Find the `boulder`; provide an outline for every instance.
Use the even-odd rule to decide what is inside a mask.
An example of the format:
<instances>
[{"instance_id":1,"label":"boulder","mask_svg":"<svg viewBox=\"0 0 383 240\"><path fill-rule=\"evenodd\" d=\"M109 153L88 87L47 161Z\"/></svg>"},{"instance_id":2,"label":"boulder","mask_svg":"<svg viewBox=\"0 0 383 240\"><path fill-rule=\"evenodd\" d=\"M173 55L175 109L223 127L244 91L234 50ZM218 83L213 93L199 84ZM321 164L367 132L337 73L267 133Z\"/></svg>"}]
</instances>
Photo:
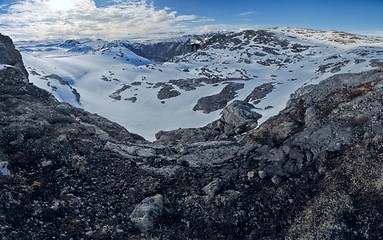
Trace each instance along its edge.
<instances>
[{"instance_id":1,"label":"boulder","mask_svg":"<svg viewBox=\"0 0 383 240\"><path fill-rule=\"evenodd\" d=\"M143 199L141 203L137 205L136 206L130 216L131 221L135 223L141 232L146 233L147 233L154 230L154 225L156 221L163 213L164 203L163 196L159 194L157 194L157 195Z\"/></svg>"},{"instance_id":2,"label":"boulder","mask_svg":"<svg viewBox=\"0 0 383 240\"><path fill-rule=\"evenodd\" d=\"M0 34L0 64L4 64L13 66L21 70L25 79L26 81L28 77L28 73L23 63L21 54L16 50L12 40L10 37Z\"/></svg>"},{"instance_id":3,"label":"boulder","mask_svg":"<svg viewBox=\"0 0 383 240\"><path fill-rule=\"evenodd\" d=\"M235 100L235 101L222 110L222 115L220 121L225 125L224 130L227 135L239 134L254 128L257 126L257 120L261 118L262 115L254 111L254 107L253 105L243 101Z\"/></svg>"}]
</instances>

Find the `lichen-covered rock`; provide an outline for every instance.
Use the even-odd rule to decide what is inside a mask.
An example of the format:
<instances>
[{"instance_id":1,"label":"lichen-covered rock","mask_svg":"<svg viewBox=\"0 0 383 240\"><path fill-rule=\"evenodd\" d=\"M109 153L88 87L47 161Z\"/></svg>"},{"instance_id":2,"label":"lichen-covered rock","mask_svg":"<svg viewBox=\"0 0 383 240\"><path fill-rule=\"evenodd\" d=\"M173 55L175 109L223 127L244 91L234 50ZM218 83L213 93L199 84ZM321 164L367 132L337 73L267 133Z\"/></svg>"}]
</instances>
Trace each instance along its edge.
<instances>
[{"instance_id":1,"label":"lichen-covered rock","mask_svg":"<svg viewBox=\"0 0 383 240\"><path fill-rule=\"evenodd\" d=\"M158 218L163 214L164 202L163 197L160 193L156 195L151 197L146 198L139 204L138 204L130 215L130 219L135 223L142 233L147 233L154 230L154 225Z\"/></svg>"}]
</instances>

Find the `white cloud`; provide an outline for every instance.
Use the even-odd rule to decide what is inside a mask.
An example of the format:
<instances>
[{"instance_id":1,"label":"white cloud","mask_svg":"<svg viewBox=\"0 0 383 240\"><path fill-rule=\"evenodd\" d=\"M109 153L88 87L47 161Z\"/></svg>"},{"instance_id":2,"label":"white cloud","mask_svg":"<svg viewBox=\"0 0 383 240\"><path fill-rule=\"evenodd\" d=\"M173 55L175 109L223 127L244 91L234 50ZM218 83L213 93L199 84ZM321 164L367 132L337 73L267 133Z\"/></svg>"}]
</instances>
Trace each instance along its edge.
<instances>
[{"instance_id":1,"label":"white cloud","mask_svg":"<svg viewBox=\"0 0 383 240\"><path fill-rule=\"evenodd\" d=\"M94 0L22 0L9 6L7 13L0 13L1 33L9 35L17 40L36 39L71 38L82 38L86 37L95 38L121 39L142 36L155 35L161 33L181 32L183 27L190 27L197 23L214 21L213 19L205 18L194 15L176 15L178 13L167 8L161 9L156 8L145 0L115 1L114 5L100 8L96 6Z\"/></svg>"},{"instance_id":2,"label":"white cloud","mask_svg":"<svg viewBox=\"0 0 383 240\"><path fill-rule=\"evenodd\" d=\"M256 12L250 11L246 12L243 12L236 15L238 16L246 16L256 14Z\"/></svg>"}]
</instances>

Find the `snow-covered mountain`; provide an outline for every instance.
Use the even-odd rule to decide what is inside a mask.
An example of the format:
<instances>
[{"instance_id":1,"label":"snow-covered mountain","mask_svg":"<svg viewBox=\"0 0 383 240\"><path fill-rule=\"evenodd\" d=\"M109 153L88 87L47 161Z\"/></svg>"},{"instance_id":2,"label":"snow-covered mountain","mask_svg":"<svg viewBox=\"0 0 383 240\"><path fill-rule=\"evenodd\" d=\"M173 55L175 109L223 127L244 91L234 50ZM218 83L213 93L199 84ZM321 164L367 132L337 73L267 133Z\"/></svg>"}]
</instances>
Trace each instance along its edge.
<instances>
[{"instance_id":1,"label":"snow-covered mountain","mask_svg":"<svg viewBox=\"0 0 383 240\"><path fill-rule=\"evenodd\" d=\"M321 31L305 29L273 28L262 30L249 30L241 32L219 33L201 36L191 36L176 40L152 43L132 43L127 41L77 40L46 42L17 42L32 82L36 85L53 93L57 99L102 115L124 126L130 131L140 134L149 140L154 140L154 134L161 130L169 130L203 126L219 118L221 110L230 102L237 99L246 101L254 105L256 112L262 114L260 124L283 109L291 93L303 85L316 83L336 73L359 72L383 65L383 38L364 36L334 31Z\"/></svg>"}]
</instances>

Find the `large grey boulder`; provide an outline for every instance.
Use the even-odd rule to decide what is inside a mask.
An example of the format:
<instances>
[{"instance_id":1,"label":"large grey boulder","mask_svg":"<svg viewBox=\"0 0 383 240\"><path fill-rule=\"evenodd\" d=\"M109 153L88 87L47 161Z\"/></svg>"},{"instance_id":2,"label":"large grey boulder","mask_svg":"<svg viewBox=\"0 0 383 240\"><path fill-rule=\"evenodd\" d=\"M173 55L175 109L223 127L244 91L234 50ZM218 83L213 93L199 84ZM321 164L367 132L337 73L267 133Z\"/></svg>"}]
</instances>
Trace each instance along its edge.
<instances>
[{"instance_id":1,"label":"large grey boulder","mask_svg":"<svg viewBox=\"0 0 383 240\"><path fill-rule=\"evenodd\" d=\"M4 64L13 66L21 70L26 80L28 76L28 73L23 63L21 54L20 53L15 47L11 38L7 36L0 34L0 64Z\"/></svg>"},{"instance_id":2,"label":"large grey boulder","mask_svg":"<svg viewBox=\"0 0 383 240\"><path fill-rule=\"evenodd\" d=\"M241 133L248 130L257 127L257 120L261 118L262 115L254 111L254 107L253 105L243 101L236 100L225 108L223 109L222 114L220 121L225 124L224 128L224 132L227 134Z\"/></svg>"},{"instance_id":3,"label":"large grey boulder","mask_svg":"<svg viewBox=\"0 0 383 240\"><path fill-rule=\"evenodd\" d=\"M156 195L151 197L146 198L139 204L138 204L130 215L130 218L132 222L134 222L141 232L146 233L150 232L150 231L154 230L154 225L156 220L162 215L164 206L164 202L163 197L160 193Z\"/></svg>"}]
</instances>

